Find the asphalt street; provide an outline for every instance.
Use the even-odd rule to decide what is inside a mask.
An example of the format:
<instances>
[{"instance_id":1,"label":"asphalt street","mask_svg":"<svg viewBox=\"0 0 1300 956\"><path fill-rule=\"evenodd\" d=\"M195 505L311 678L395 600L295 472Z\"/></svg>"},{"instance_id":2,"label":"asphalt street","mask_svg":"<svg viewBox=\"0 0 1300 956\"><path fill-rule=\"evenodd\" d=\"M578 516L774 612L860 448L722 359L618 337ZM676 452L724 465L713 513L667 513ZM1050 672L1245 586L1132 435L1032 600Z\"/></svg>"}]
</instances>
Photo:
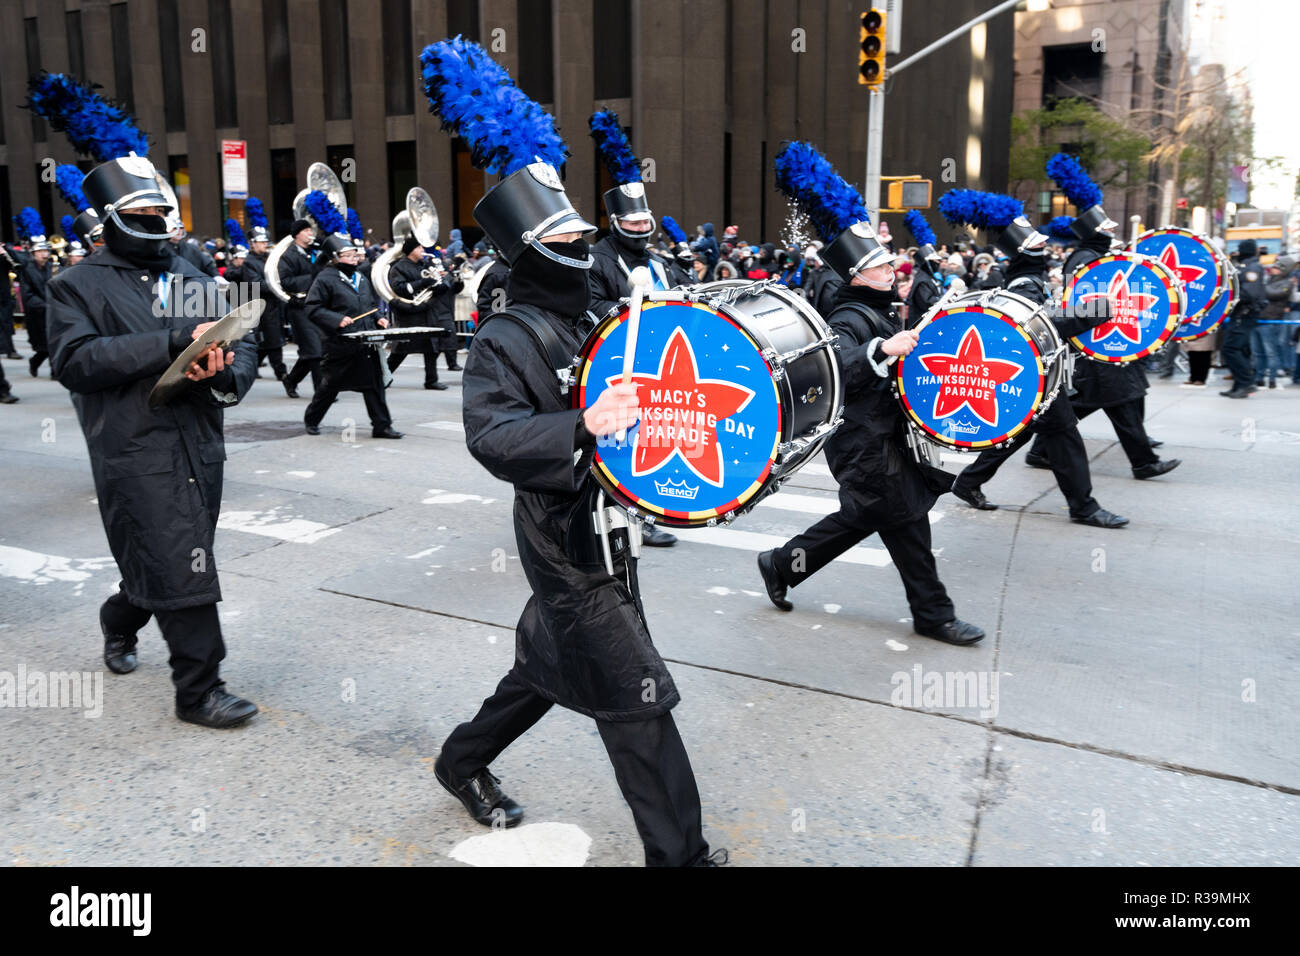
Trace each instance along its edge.
<instances>
[{"instance_id":1,"label":"asphalt street","mask_svg":"<svg viewBox=\"0 0 1300 956\"><path fill-rule=\"evenodd\" d=\"M1263 390L1244 402L1219 398L1218 373L1207 390L1154 381L1147 402L1148 429L1183 466L1160 480L1135 481L1104 415L1083 422L1097 500L1133 521L1119 532L1072 525L1050 472L1028 468L1018 454L984 490L1003 510L980 513L945 495L931 516L940 572L962 617L987 629L983 644L959 649L913 634L901 583L879 541L871 538L791 594L796 610L782 614L763 595L754 557L835 509L835 485L821 458L734 527L687 532L673 549L646 549L640 572L651 630L683 694L675 715L699 780L707 838L737 865L1264 865L1300 863L1300 606L1296 585L1300 539L1300 389ZM512 662L515 621L528 593L512 531L510 490L471 460L463 440L458 373L441 373L450 391L423 391L419 356L405 362L387 396L402 442L372 440L360 396L346 392L313 438L301 429L306 399L290 400L266 370L243 404L228 412L225 502L217 541L228 688L257 702L261 715L234 731L203 730L175 719L166 648L154 624L142 633L139 670L121 677L104 669L96 608L118 582L97 511L85 444L65 389L14 360L3 364L21 404L0 407L4 498L0 521L0 676L88 672L103 682L95 707L3 706L0 842L10 865L448 865L499 863L641 865L642 848L592 722L556 707L492 767L528 815L522 828L496 833L475 825L434 780L431 766L448 731L471 715Z\"/></svg>"}]
</instances>

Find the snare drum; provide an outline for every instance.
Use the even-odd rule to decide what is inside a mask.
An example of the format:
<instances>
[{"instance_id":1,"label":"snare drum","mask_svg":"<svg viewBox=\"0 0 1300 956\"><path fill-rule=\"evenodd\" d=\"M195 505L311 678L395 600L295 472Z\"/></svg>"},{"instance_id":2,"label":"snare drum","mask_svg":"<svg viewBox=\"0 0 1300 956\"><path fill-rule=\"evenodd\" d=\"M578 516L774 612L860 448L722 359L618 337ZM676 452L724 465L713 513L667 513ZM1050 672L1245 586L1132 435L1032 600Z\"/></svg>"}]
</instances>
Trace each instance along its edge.
<instances>
[{"instance_id":1,"label":"snare drum","mask_svg":"<svg viewBox=\"0 0 1300 956\"><path fill-rule=\"evenodd\" d=\"M1065 377L1066 350L1044 307L1015 293L996 290L966 293L918 324L919 339L914 351L898 360L892 384L913 432L913 448L921 455L920 441L943 449L976 450L1008 444L1044 412L1060 391Z\"/></svg>"},{"instance_id":2,"label":"snare drum","mask_svg":"<svg viewBox=\"0 0 1300 956\"><path fill-rule=\"evenodd\" d=\"M1152 257L1129 252L1118 252L1101 257L1078 268L1068 280L1064 295L1065 308L1086 314L1091 302L1103 300L1109 303L1110 318L1094 328L1069 340L1087 359L1109 363L1126 363L1144 358L1160 350L1174 334L1184 315L1185 301L1181 284L1173 270Z\"/></svg>"},{"instance_id":3,"label":"snare drum","mask_svg":"<svg viewBox=\"0 0 1300 956\"><path fill-rule=\"evenodd\" d=\"M815 455L841 418L843 393L838 364L832 352L834 337L825 322L806 302L776 282L723 281L649 295L642 306L632 381L638 384L642 418L623 447L603 438L593 462L593 475L608 494L634 514L664 525L690 527L727 522L750 508ZM571 391L574 407L590 407L605 388L621 379L629 306L626 300L600 321L582 347Z\"/></svg>"}]
</instances>

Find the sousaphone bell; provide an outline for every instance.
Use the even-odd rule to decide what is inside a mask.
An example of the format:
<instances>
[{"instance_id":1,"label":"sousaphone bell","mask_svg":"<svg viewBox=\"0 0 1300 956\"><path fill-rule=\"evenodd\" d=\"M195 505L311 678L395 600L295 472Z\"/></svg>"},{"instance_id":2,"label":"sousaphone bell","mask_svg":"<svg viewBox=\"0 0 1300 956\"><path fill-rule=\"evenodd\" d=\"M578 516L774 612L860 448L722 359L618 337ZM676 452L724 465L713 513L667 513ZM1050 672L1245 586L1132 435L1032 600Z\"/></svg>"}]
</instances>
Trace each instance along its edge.
<instances>
[{"instance_id":1,"label":"sousaphone bell","mask_svg":"<svg viewBox=\"0 0 1300 956\"><path fill-rule=\"evenodd\" d=\"M389 281L389 271L392 265L402 254L402 247L407 239L413 237L427 250L435 246L439 232L439 218L432 197L418 185L407 192L406 207L392 219L393 243L375 262L371 271L371 281L378 294L387 302L395 302L414 309L427 302L432 295L433 289L427 289L409 298L400 295L393 290ZM423 275L427 278L441 279L445 272L434 256L434 264L424 270Z\"/></svg>"},{"instance_id":2,"label":"sousaphone bell","mask_svg":"<svg viewBox=\"0 0 1300 956\"><path fill-rule=\"evenodd\" d=\"M341 183L333 171L325 164L317 162L310 165L307 176L307 187L297 194L293 202L293 215L295 220L304 219L312 224L318 240L325 239L324 232L309 211L306 204L306 195L315 190L322 191L340 215L345 218L347 214L346 195ZM268 256L265 266L265 281L277 297L287 303L294 299L306 299L306 293L288 293L280 285L279 260L293 242L293 235L287 235L277 242Z\"/></svg>"}]
</instances>

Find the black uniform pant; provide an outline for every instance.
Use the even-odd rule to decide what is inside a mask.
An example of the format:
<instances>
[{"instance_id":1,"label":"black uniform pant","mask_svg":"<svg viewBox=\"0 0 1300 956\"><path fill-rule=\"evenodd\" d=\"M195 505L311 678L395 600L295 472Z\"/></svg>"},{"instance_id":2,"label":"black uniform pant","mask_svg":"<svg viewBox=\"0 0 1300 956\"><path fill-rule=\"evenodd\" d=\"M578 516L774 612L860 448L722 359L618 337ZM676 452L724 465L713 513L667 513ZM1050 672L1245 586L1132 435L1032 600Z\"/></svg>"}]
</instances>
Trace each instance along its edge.
<instances>
[{"instance_id":1,"label":"black uniform pant","mask_svg":"<svg viewBox=\"0 0 1300 956\"><path fill-rule=\"evenodd\" d=\"M920 627L934 627L956 619L955 608L938 576L933 553L930 523L927 516L887 528L880 528L843 508L818 522L774 551L774 565L787 587L795 587L872 534L877 534L889 553L902 579L914 624Z\"/></svg>"},{"instance_id":2,"label":"black uniform pant","mask_svg":"<svg viewBox=\"0 0 1300 956\"><path fill-rule=\"evenodd\" d=\"M1089 517L1101 507L1091 495L1091 479L1086 450L1076 424L1068 428L1037 431L1033 427L1027 428L1005 447L987 449L959 474L954 483L954 492L978 489L992 478L1003 463L1036 434L1041 436L1041 453L1047 457L1060 489L1068 504L1071 517Z\"/></svg>"},{"instance_id":3,"label":"black uniform pant","mask_svg":"<svg viewBox=\"0 0 1300 956\"><path fill-rule=\"evenodd\" d=\"M387 358L387 365L390 372L395 372L409 355L417 352L423 356L424 372L424 384L428 386L438 382L436 363L438 353L434 348L430 339L424 339L417 347L413 345L401 350L396 350Z\"/></svg>"},{"instance_id":4,"label":"black uniform pant","mask_svg":"<svg viewBox=\"0 0 1300 956\"><path fill-rule=\"evenodd\" d=\"M1255 373L1251 355L1250 340L1254 323L1239 319L1227 322L1220 351L1224 362L1232 374L1232 391L1243 390L1254 385Z\"/></svg>"},{"instance_id":5,"label":"black uniform pant","mask_svg":"<svg viewBox=\"0 0 1300 956\"><path fill-rule=\"evenodd\" d=\"M328 374L319 388L315 391L304 415L304 423L310 426L318 426L342 389L331 381ZM359 389L363 397L373 430L380 431L392 425L392 421L383 392L383 388L369 389Z\"/></svg>"},{"instance_id":6,"label":"black uniform pant","mask_svg":"<svg viewBox=\"0 0 1300 956\"><path fill-rule=\"evenodd\" d=\"M703 836L700 800L691 764L670 712L659 717L641 721L595 721L622 793L631 810L645 849L646 866L684 866L700 863L709 850ZM533 726L554 704L517 679L513 671L506 675L472 720L457 727L442 746L442 760L452 774L464 779L489 766L507 747Z\"/></svg>"},{"instance_id":7,"label":"black uniform pant","mask_svg":"<svg viewBox=\"0 0 1300 956\"><path fill-rule=\"evenodd\" d=\"M0 364L0 397L8 395L11 390L11 386L5 375L2 364ZM0 354L8 354L6 353L0 352Z\"/></svg>"},{"instance_id":8,"label":"black uniform pant","mask_svg":"<svg viewBox=\"0 0 1300 956\"><path fill-rule=\"evenodd\" d=\"M220 684L219 666L226 653L215 603L174 610L151 611L131 604L123 589L105 600L101 610L101 624L107 632L132 639L155 616L170 651L170 663L178 708L189 708L197 705L207 691Z\"/></svg>"},{"instance_id":9,"label":"black uniform pant","mask_svg":"<svg viewBox=\"0 0 1300 956\"><path fill-rule=\"evenodd\" d=\"M29 310L25 316L25 324L28 332L29 342L35 352L29 360L29 367L32 375L36 376L40 367L48 357L46 334L46 318L44 310L36 311ZM1247 334L1247 344L1250 338Z\"/></svg>"},{"instance_id":10,"label":"black uniform pant","mask_svg":"<svg viewBox=\"0 0 1300 956\"><path fill-rule=\"evenodd\" d=\"M13 336L14 332L13 319L13 310L14 304L12 298L8 302L0 303L0 355L14 354Z\"/></svg>"},{"instance_id":11,"label":"black uniform pant","mask_svg":"<svg viewBox=\"0 0 1300 956\"><path fill-rule=\"evenodd\" d=\"M286 384L294 388L310 373L313 383L313 389L318 392L322 387L320 366L322 358L303 358L299 357L292 368L284 378Z\"/></svg>"},{"instance_id":12,"label":"black uniform pant","mask_svg":"<svg viewBox=\"0 0 1300 956\"><path fill-rule=\"evenodd\" d=\"M1072 405L1076 416L1081 420L1099 410L1103 410L1111 422L1124 451L1134 469L1159 462L1159 456L1151 449L1150 440L1144 426L1144 398L1138 398L1124 403L1101 407L1094 406ZM1036 437L1030 452L1050 458L1043 446L1044 435L1040 434Z\"/></svg>"},{"instance_id":13,"label":"black uniform pant","mask_svg":"<svg viewBox=\"0 0 1300 956\"><path fill-rule=\"evenodd\" d=\"M1187 351L1189 367L1189 382L1204 384L1207 380L1213 355L1212 351Z\"/></svg>"}]
</instances>

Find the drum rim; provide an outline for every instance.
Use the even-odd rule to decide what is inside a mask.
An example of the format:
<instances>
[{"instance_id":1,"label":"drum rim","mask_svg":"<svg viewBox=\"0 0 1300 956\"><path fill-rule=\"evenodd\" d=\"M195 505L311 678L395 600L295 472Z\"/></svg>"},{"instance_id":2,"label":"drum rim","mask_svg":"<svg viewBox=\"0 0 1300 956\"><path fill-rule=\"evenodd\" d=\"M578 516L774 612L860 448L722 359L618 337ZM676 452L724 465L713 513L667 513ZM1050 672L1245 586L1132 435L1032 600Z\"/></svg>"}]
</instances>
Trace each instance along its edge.
<instances>
[{"instance_id":1,"label":"drum rim","mask_svg":"<svg viewBox=\"0 0 1300 956\"><path fill-rule=\"evenodd\" d=\"M1215 264L1216 275L1215 292L1210 298L1207 304L1195 314L1184 316L1179 325L1186 323L1190 324L1203 317L1213 308L1222 293L1220 286L1225 284L1228 278L1226 267L1217 250L1203 237L1183 227L1171 226L1160 229L1152 229L1139 235L1132 245L1132 251L1141 255L1151 255L1138 251L1137 246L1147 239L1163 235L1184 235L1194 240L1209 253ZM1158 260L1159 256L1152 256Z\"/></svg>"},{"instance_id":2,"label":"drum rim","mask_svg":"<svg viewBox=\"0 0 1300 956\"><path fill-rule=\"evenodd\" d=\"M975 442L946 439L922 422L906 396L906 390L902 377L905 360L911 356L900 356L896 364L892 382L895 394L903 408L905 415L919 430L942 446L955 450L980 450L1001 445L1012 440L1033 422L1040 413L1046 398L1047 370L1044 357L1037 343L1024 326L1006 313L993 310L974 301L958 309L951 308L962 303L959 297L948 307L930 316L915 328L918 333L942 316L972 312L1008 319L1015 330L1029 346L1034 356L1038 374L1037 393L1033 408L1028 415L999 437ZM1004 290L987 290L1014 297L1032 308L1034 316L1045 311L1043 307L1026 298ZM982 298L985 293L977 292Z\"/></svg>"},{"instance_id":3,"label":"drum rim","mask_svg":"<svg viewBox=\"0 0 1300 956\"><path fill-rule=\"evenodd\" d=\"M1167 293L1175 299L1170 302L1170 314L1160 335L1142 350L1129 355L1119 356L1103 354L1084 346L1081 341L1081 336L1073 336L1068 341L1087 359L1108 364L1126 364L1143 359L1157 352L1172 340L1174 333L1181 324L1183 296L1181 284L1174 272L1153 256L1126 250L1108 254L1081 266L1072 274L1062 293L1062 302L1066 303L1081 274L1097 266L1119 260L1137 259L1160 274Z\"/></svg>"},{"instance_id":4,"label":"drum rim","mask_svg":"<svg viewBox=\"0 0 1300 956\"><path fill-rule=\"evenodd\" d=\"M736 515L755 503L773 479L773 473L786 425L779 384L766 355L752 335L735 316L714 308L703 302L672 295L672 289L642 303L643 313L667 305L694 307L726 319L745 337L766 369L772 385L778 424L777 432L765 466L752 483L737 497L718 507L689 512L662 508L631 493L610 470L601 457L599 445L592 459L592 471L603 488L623 506L654 518L671 527L691 527L707 525L709 521L724 521ZM587 337L579 351L575 385L572 391L574 407L583 407L592 354L620 323L615 321L626 309L620 304L607 312Z\"/></svg>"},{"instance_id":5,"label":"drum rim","mask_svg":"<svg viewBox=\"0 0 1300 956\"><path fill-rule=\"evenodd\" d=\"M1196 333L1187 335L1180 335L1176 332L1171 341L1180 342L1190 342L1210 334L1217 330L1225 321L1231 309L1234 296L1233 291L1230 287L1224 291L1207 310L1207 314L1213 313L1219 306L1220 302L1226 301L1223 311L1213 323ZM1181 323L1179 327L1180 331L1188 323Z\"/></svg>"}]
</instances>

